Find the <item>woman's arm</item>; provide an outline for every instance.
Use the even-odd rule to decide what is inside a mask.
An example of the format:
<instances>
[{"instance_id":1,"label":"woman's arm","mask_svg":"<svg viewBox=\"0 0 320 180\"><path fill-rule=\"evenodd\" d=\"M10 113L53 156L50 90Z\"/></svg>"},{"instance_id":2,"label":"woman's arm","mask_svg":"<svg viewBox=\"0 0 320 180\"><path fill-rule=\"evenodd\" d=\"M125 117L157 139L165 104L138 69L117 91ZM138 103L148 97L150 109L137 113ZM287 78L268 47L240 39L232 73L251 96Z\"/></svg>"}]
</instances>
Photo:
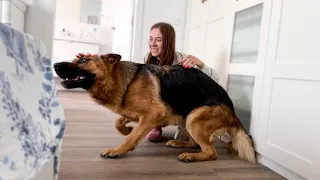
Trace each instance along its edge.
<instances>
[{"instance_id":1,"label":"woman's arm","mask_svg":"<svg viewBox=\"0 0 320 180\"><path fill-rule=\"evenodd\" d=\"M219 79L219 77L216 71L212 68L203 63L201 60L196 57L191 55L187 55L180 61L183 62L183 67L188 68L194 67L201 70L204 73L210 77L216 82L218 83Z\"/></svg>"},{"instance_id":2,"label":"woman's arm","mask_svg":"<svg viewBox=\"0 0 320 180\"><path fill-rule=\"evenodd\" d=\"M216 82L218 83L219 79L219 77L216 71L212 68L203 63L203 67L201 69L198 65L196 68L200 69L200 70L210 77Z\"/></svg>"}]
</instances>

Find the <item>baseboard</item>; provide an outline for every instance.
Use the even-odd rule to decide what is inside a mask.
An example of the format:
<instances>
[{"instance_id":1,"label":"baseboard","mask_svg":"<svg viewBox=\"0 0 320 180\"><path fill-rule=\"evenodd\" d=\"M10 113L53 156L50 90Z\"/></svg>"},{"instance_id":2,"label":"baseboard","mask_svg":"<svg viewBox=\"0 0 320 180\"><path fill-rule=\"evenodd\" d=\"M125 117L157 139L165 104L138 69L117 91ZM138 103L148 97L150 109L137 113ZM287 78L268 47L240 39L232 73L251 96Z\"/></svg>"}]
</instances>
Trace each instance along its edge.
<instances>
[{"instance_id":1,"label":"baseboard","mask_svg":"<svg viewBox=\"0 0 320 180\"><path fill-rule=\"evenodd\" d=\"M306 178L304 178L297 174L287 169L273 161L266 157L258 153L257 154L257 161L261 164L267 167L273 171L277 173L285 178L289 180L306 180Z\"/></svg>"},{"instance_id":2,"label":"baseboard","mask_svg":"<svg viewBox=\"0 0 320 180\"><path fill-rule=\"evenodd\" d=\"M258 153L257 154L257 161L261 164L267 167L273 171L277 173L285 178L289 180L306 180L306 178L304 178L297 174L287 169L273 161L266 157ZM231 141L231 137L228 133L222 134L224 135L219 136L219 139L226 143L232 142Z\"/></svg>"}]
</instances>

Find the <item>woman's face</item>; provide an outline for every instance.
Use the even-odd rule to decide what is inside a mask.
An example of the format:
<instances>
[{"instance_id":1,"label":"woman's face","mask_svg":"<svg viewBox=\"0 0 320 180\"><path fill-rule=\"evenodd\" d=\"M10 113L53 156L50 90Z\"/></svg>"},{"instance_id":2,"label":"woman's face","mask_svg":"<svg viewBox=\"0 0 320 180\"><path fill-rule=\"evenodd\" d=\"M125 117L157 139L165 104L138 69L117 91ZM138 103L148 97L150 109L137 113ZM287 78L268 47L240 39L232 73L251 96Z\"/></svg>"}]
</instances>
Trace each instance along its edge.
<instances>
[{"instance_id":1,"label":"woman's face","mask_svg":"<svg viewBox=\"0 0 320 180\"><path fill-rule=\"evenodd\" d=\"M161 30L157 28L153 28L155 29L151 30L150 34L149 43L150 53L151 51L152 56L156 57L160 57L162 55L163 51L163 37L160 31Z\"/></svg>"}]
</instances>

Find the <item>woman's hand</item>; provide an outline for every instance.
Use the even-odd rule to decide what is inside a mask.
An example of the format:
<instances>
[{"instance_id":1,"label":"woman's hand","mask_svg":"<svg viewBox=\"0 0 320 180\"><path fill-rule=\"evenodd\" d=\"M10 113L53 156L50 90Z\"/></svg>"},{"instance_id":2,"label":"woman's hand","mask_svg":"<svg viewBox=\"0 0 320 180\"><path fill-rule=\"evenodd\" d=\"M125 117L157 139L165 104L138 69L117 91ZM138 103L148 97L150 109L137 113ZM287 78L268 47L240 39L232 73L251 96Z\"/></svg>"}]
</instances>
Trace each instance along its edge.
<instances>
[{"instance_id":1,"label":"woman's hand","mask_svg":"<svg viewBox=\"0 0 320 180\"><path fill-rule=\"evenodd\" d=\"M87 53L88 54L79 53L75 56L78 58L85 56L86 57L93 56L97 56L95 57L99 56L97 54L93 54Z\"/></svg>"},{"instance_id":2,"label":"woman's hand","mask_svg":"<svg viewBox=\"0 0 320 180\"><path fill-rule=\"evenodd\" d=\"M190 55L188 55L183 59L180 61L183 62L182 66L186 68L190 68L195 66L196 64L201 70L204 66L204 63L199 59L197 57Z\"/></svg>"}]
</instances>

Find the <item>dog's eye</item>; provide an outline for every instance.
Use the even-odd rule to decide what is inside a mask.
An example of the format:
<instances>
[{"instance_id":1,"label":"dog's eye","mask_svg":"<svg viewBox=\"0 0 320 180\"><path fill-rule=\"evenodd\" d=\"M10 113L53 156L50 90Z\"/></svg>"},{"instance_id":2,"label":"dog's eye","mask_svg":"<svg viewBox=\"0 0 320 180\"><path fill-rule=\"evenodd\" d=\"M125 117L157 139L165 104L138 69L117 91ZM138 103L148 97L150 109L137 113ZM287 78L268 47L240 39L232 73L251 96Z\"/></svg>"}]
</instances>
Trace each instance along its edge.
<instances>
[{"instance_id":1,"label":"dog's eye","mask_svg":"<svg viewBox=\"0 0 320 180\"><path fill-rule=\"evenodd\" d=\"M83 63L87 61L88 60L82 57L78 60L78 63Z\"/></svg>"}]
</instances>

